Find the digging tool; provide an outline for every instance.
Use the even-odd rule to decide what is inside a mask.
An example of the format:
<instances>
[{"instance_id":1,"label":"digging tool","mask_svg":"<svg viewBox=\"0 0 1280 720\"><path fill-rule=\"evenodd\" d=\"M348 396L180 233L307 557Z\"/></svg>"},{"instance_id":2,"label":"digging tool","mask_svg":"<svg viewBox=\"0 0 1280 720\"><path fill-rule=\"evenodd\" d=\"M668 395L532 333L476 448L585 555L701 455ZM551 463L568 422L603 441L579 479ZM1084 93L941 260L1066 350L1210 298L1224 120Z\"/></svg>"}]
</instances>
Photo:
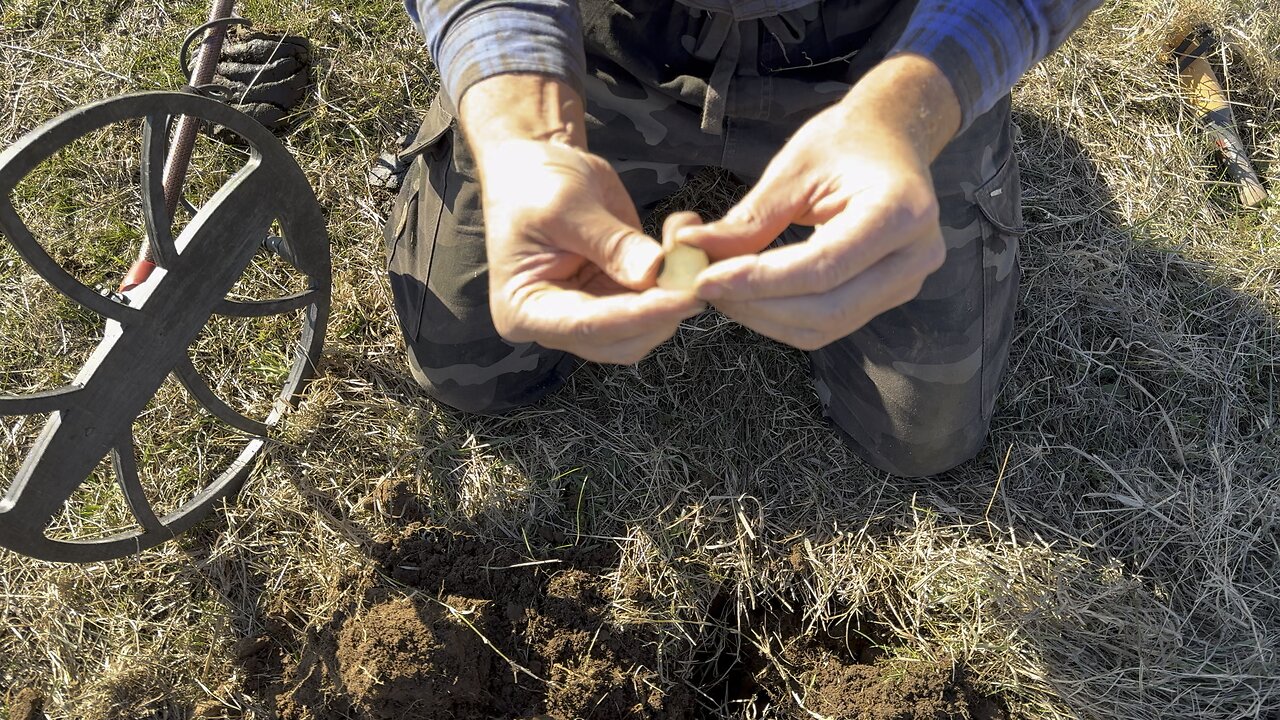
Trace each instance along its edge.
<instances>
[{"instance_id":1,"label":"digging tool","mask_svg":"<svg viewBox=\"0 0 1280 720\"><path fill-rule=\"evenodd\" d=\"M1176 64L1182 89L1188 101L1197 112L1224 161L1228 174L1239 186L1239 197L1245 207L1256 207L1266 200L1267 192L1261 183L1248 155L1244 144L1237 132L1232 110L1221 84L1207 59L1212 43L1211 35L1205 28L1198 28L1188 33L1179 40L1175 37L1176 46L1170 48L1170 57Z\"/></svg>"},{"instance_id":2,"label":"digging tool","mask_svg":"<svg viewBox=\"0 0 1280 720\"><path fill-rule=\"evenodd\" d=\"M0 416L49 415L0 503L0 545L41 560L87 562L123 557L175 537L209 515L220 500L238 492L288 405L296 401L320 354L328 318L331 290L330 252L323 215L305 175L278 139L252 118L222 102L196 92L217 60L220 36L231 19L229 0L216 0L191 85L187 92L145 92L115 97L72 110L36 128L0 154L0 232L23 259L59 293L105 320L105 334L72 382L60 388L21 396L0 396ZM14 207L14 189L39 165L84 136L109 127L140 122L142 127L141 194L146 243L119 293L101 293L87 286L56 262L20 218ZM238 456L190 499L169 514L157 515L140 481L133 424L168 376L174 376L209 414L246 436ZM249 418L217 395L191 359L191 346L213 316L255 318L302 311L290 368L271 413L264 419ZM223 127L248 147L248 160L204 204L176 238L171 230L198 127L207 123ZM50 524L107 455L137 526L108 537L49 537ZM305 291L251 303L227 297L259 253L271 253L307 281ZM280 237L267 237L274 224L282 230Z\"/></svg>"}]
</instances>

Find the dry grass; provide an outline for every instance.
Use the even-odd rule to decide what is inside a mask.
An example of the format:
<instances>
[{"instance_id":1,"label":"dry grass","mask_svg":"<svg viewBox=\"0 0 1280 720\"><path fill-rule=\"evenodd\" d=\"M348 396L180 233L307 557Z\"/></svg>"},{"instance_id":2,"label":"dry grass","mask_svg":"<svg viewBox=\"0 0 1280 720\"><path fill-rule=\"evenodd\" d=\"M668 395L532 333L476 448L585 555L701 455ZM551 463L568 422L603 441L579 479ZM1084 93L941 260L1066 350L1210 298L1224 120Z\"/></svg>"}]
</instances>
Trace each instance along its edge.
<instances>
[{"instance_id":1,"label":"dry grass","mask_svg":"<svg viewBox=\"0 0 1280 720\"><path fill-rule=\"evenodd\" d=\"M501 420L465 417L425 400L406 373L381 266L380 216L389 199L363 184L368 161L425 109L434 81L397 5L244 3L243 15L317 40L321 61L311 117L287 139L328 213L335 256L335 312L321 374L237 502L191 534L134 559L80 567L50 565L0 553L0 690L39 686L51 718L183 717L209 701L265 718L265 699L246 692L236 643L281 623L301 633L330 619L351 571L368 566L374 545L399 529L378 493L401 484L424 500L433 520L516 545L548 525L575 537L611 538L621 550L617 582L647 585L653 602L618 601L619 620L653 623L671 638L673 674L695 659L687 641L725 642L724 630L700 622L716 596L789 604L814 628L853 613L879 620L896 660L957 659L1006 699L1015 717L1266 717L1280 714L1280 425L1276 416L1280 302L1276 204L1248 214L1237 208L1157 52L1163 29L1184 17L1209 20L1229 46L1227 74L1245 137L1264 172L1280 164L1280 8L1247 0L1128 0L1108 4L1059 54L1033 71L1015 93L1027 219L1020 328L989 448L973 462L929 482L892 480L859 464L821 418L800 354L760 339L714 315L702 316L638 367L584 367L562 393L538 408ZM0 7L0 143L59 112L109 94L176 85L175 46L203 12L202 3L17 1ZM46 385L73 369L94 322L57 304L0 247L0 392ZM92 236L81 252L135 242L127 211L72 214L88 205L134 203L128 171L87 162L60 168L26 206L55 243ZM176 496L199 480L188 447L212 445L210 464L236 442L208 426L175 388L161 397L140 436L152 447L147 480ZM246 342L272 332L225 327L208 341L242 366L270 368L272 351ZM722 210L738 190L718 175L700 175L672 205ZM108 528L123 509L104 494L84 499L92 521ZM12 472L24 432L9 425L0 440L0 469ZM103 154L128 150L125 140L106 139L92 146ZM85 266L106 273L115 251L109 247Z\"/></svg>"}]
</instances>

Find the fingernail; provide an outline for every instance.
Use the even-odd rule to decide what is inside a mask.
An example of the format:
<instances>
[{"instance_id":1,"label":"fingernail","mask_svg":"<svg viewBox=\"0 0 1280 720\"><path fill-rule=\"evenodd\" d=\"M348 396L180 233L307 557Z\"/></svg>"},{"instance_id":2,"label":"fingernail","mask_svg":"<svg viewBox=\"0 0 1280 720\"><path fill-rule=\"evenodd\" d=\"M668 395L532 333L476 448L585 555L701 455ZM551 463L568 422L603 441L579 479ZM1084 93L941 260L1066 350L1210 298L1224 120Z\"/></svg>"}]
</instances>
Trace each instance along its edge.
<instances>
[{"instance_id":1,"label":"fingernail","mask_svg":"<svg viewBox=\"0 0 1280 720\"><path fill-rule=\"evenodd\" d=\"M672 234L672 238L675 242L682 243L687 241L695 232L693 228L698 226L683 226L676 229Z\"/></svg>"}]
</instances>

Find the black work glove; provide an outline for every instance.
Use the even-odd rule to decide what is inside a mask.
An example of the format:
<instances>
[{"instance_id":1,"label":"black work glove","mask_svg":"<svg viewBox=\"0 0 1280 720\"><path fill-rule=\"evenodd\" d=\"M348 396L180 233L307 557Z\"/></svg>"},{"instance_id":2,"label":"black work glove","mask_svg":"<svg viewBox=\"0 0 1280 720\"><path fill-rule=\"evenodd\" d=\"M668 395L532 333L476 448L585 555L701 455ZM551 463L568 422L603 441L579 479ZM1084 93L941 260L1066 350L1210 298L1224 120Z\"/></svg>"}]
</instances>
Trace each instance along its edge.
<instances>
[{"instance_id":1,"label":"black work glove","mask_svg":"<svg viewBox=\"0 0 1280 720\"><path fill-rule=\"evenodd\" d=\"M223 98L229 104L252 117L274 133L286 127L286 121L303 101L310 85L310 42L306 37L257 31L241 31L237 29L229 33L211 84L224 88Z\"/></svg>"}]
</instances>

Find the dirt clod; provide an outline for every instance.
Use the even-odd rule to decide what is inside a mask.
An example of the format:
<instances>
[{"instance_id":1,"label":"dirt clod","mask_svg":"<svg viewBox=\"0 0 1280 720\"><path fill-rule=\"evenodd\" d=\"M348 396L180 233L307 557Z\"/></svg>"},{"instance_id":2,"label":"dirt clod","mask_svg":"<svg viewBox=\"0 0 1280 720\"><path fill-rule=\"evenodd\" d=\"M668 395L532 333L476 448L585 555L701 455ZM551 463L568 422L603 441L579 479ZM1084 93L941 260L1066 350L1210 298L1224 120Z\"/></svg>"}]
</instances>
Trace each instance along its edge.
<instances>
[{"instance_id":1,"label":"dirt clod","mask_svg":"<svg viewBox=\"0 0 1280 720\"><path fill-rule=\"evenodd\" d=\"M649 628L617 624L611 615L612 587L607 575L616 559L608 552L575 548L548 551L536 564L495 544L438 531L413 531L385 549L383 570L399 584L398 588L379 580L352 594L353 606L312 639L298 664L289 666L277 704L284 720L305 720L330 716L321 707L349 709L355 717L379 720L394 718L587 718L593 720L695 717L699 706L683 683L664 677L658 658L658 639Z\"/></svg>"},{"instance_id":2,"label":"dirt clod","mask_svg":"<svg viewBox=\"0 0 1280 720\"><path fill-rule=\"evenodd\" d=\"M426 720L473 716L486 704L489 694L487 690L493 656L477 633L440 606L402 598L375 605L366 614L346 620L338 640L337 656L342 682L357 707L371 718L401 718L411 716ZM484 612L484 603L460 598L449 598L444 601L461 613Z\"/></svg>"},{"instance_id":3,"label":"dirt clod","mask_svg":"<svg viewBox=\"0 0 1280 720\"><path fill-rule=\"evenodd\" d=\"M970 701L971 692L961 678L956 676L950 663L901 663L866 665L852 665L812 658L819 663L803 676L809 691L804 697L805 707L828 717L866 718L870 720L967 720L971 718L990 720L1004 717L1003 712L996 706Z\"/></svg>"},{"instance_id":4,"label":"dirt clod","mask_svg":"<svg viewBox=\"0 0 1280 720\"><path fill-rule=\"evenodd\" d=\"M40 691L33 687L25 687L13 694L8 703L8 717L12 720L45 720L45 715L43 711L44 697Z\"/></svg>"},{"instance_id":5,"label":"dirt clod","mask_svg":"<svg viewBox=\"0 0 1280 720\"><path fill-rule=\"evenodd\" d=\"M764 674L764 683L778 701L790 700L800 706L801 714L814 713L827 717L875 720L1005 720L1007 715L1000 701L984 695L972 686L963 668L944 661L908 661L884 657L865 665L848 654L820 643L799 642L778 653L779 664L772 664Z\"/></svg>"},{"instance_id":6,"label":"dirt clod","mask_svg":"<svg viewBox=\"0 0 1280 720\"><path fill-rule=\"evenodd\" d=\"M718 601L715 615L722 627L736 628L726 640L716 666L718 682L712 691L728 705L754 708L759 715L768 705L785 718L829 717L874 720L1006 720L1008 716L1000 700L985 695L972 684L964 668L949 662L913 661L895 655L891 631L873 618L853 615L806 631L802 616L778 603L739 612L731 601Z\"/></svg>"}]
</instances>

